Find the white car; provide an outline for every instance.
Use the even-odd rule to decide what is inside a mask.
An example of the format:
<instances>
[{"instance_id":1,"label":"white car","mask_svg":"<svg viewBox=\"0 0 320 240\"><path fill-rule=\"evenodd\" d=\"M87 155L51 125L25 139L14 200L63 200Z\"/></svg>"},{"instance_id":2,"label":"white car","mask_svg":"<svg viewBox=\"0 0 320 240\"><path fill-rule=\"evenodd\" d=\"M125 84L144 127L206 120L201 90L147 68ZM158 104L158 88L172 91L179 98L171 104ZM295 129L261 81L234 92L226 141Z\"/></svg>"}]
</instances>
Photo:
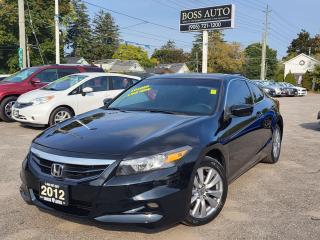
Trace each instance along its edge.
<instances>
[{"instance_id":1,"label":"white car","mask_svg":"<svg viewBox=\"0 0 320 240\"><path fill-rule=\"evenodd\" d=\"M283 83L285 86L297 89L298 92L297 93L298 96L306 96L307 94L307 89L305 88L296 86L290 83L284 82Z\"/></svg>"},{"instance_id":2,"label":"white car","mask_svg":"<svg viewBox=\"0 0 320 240\"><path fill-rule=\"evenodd\" d=\"M73 74L59 79L39 89L27 93L20 96L12 108L12 118L17 121L22 123L26 123L30 125L50 125L50 126L63 121L74 116L103 106L104 100L108 98L114 98L125 89L140 80L140 77L111 73L86 73Z\"/></svg>"},{"instance_id":3,"label":"white car","mask_svg":"<svg viewBox=\"0 0 320 240\"><path fill-rule=\"evenodd\" d=\"M10 76L9 74L0 74L0 81L1 81Z\"/></svg>"}]
</instances>

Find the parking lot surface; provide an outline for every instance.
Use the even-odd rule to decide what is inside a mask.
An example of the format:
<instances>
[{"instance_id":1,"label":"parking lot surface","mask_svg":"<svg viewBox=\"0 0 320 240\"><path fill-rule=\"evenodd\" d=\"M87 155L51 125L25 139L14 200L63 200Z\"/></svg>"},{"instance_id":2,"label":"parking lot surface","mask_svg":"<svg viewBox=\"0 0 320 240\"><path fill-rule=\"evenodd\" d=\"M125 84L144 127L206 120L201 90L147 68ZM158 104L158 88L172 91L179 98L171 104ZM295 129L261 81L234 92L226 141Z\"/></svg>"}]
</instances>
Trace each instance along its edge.
<instances>
[{"instance_id":1,"label":"parking lot surface","mask_svg":"<svg viewBox=\"0 0 320 240\"><path fill-rule=\"evenodd\" d=\"M320 109L320 95L311 94L306 97L280 98L280 107L284 120L284 136L281 156L279 161L276 165L258 164L230 185L228 197L224 208L219 216L212 222L204 226L196 227L188 227L180 224L161 231L151 232L140 228L111 226L98 224L57 214L47 213L24 203L19 194L20 179L19 174L21 163L25 156L32 140L42 130L22 127L17 123L8 123L0 122L0 239L132 239L173 239L177 240L204 239L320 239L320 126L316 120L317 113Z\"/></svg>"}]
</instances>

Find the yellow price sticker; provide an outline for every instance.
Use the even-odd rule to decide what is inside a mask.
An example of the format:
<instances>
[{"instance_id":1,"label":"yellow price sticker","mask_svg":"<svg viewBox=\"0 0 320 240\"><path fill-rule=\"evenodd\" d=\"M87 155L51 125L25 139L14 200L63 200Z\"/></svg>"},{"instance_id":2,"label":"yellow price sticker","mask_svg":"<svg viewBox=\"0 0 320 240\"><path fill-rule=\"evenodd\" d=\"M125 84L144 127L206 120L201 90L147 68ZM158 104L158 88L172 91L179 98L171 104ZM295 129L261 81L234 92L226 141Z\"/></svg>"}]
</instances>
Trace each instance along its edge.
<instances>
[{"instance_id":1,"label":"yellow price sticker","mask_svg":"<svg viewBox=\"0 0 320 240\"><path fill-rule=\"evenodd\" d=\"M215 95L217 94L217 89L211 89L210 94Z\"/></svg>"}]
</instances>

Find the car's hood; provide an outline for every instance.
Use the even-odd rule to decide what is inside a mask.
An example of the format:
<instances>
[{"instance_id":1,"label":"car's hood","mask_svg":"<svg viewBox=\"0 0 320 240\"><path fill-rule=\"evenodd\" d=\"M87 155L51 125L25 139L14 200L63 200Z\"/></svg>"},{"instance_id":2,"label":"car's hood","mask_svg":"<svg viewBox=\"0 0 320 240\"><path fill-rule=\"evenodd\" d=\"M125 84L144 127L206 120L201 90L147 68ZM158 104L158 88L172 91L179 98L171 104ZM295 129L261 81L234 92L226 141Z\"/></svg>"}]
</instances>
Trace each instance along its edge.
<instances>
[{"instance_id":1,"label":"car's hood","mask_svg":"<svg viewBox=\"0 0 320 240\"><path fill-rule=\"evenodd\" d=\"M202 118L198 116L176 115L158 113L142 112L124 112L99 109L78 116L49 129L36 138L34 142L48 148L64 151L79 153L94 154L101 154L115 156L126 156L127 154L145 150L149 153L155 150L168 147L172 149L177 146L183 146L187 141L189 145L198 141L187 135L184 128L190 126Z\"/></svg>"},{"instance_id":2,"label":"car's hood","mask_svg":"<svg viewBox=\"0 0 320 240\"><path fill-rule=\"evenodd\" d=\"M51 91L38 89L26 93L22 95L18 98L18 102L21 103L28 103L37 98L39 98L49 96L57 96L61 94L61 92L55 91Z\"/></svg>"},{"instance_id":3,"label":"car's hood","mask_svg":"<svg viewBox=\"0 0 320 240\"><path fill-rule=\"evenodd\" d=\"M297 86L293 87L296 88L298 90L306 90L306 88L301 87Z\"/></svg>"}]
</instances>

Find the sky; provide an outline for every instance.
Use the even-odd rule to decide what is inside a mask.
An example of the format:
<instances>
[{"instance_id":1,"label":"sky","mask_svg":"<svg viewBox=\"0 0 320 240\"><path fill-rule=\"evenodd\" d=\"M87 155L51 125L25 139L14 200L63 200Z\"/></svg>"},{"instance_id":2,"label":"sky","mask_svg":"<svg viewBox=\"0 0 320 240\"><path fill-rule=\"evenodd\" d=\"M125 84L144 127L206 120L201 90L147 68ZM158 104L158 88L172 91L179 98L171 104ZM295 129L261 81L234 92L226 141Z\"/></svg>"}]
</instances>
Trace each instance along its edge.
<instances>
[{"instance_id":1,"label":"sky","mask_svg":"<svg viewBox=\"0 0 320 240\"><path fill-rule=\"evenodd\" d=\"M286 55L286 50L290 43L302 29L307 30L313 36L320 33L320 0L305 0L301 1L295 0L198 0L87 0L83 1L87 6L91 17L102 8L114 11L110 12L119 26L121 39L138 44L149 45L144 47L151 54L155 48L159 48L169 40L174 40L177 46L187 51L190 51L195 33L179 33L179 16L181 10L188 9L227 4L233 3L236 7L235 20L235 28L223 30L225 36L225 40L231 42L239 42L244 49L249 44L255 42L261 42L264 26L266 5L269 5L270 12L269 17L269 23L268 45L273 49L277 50L279 59ZM145 22L137 19L145 20Z\"/></svg>"}]
</instances>

